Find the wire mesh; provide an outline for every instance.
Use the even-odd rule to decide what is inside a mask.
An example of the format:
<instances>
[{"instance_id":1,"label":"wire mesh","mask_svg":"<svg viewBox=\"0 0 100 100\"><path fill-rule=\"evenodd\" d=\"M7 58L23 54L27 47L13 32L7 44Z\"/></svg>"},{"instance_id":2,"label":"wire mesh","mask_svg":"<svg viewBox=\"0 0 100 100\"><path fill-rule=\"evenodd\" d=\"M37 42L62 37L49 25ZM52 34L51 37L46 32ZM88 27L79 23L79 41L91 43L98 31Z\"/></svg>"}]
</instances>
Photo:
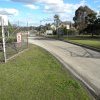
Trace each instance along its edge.
<instances>
[{"instance_id":1,"label":"wire mesh","mask_svg":"<svg viewBox=\"0 0 100 100\"><path fill-rule=\"evenodd\" d=\"M28 32L26 31L21 31L21 28L20 31L18 27L18 29L15 33L14 31L13 34L8 31L7 32L7 28L6 26L4 30L5 38L5 44L6 56L6 60L10 60L8 59L10 58L22 51L28 47ZM0 63L5 62L5 60L3 48L2 36L0 36ZM18 38L17 35L19 32L21 36L20 41L20 43L17 38ZM14 30L16 30L15 28Z\"/></svg>"}]
</instances>

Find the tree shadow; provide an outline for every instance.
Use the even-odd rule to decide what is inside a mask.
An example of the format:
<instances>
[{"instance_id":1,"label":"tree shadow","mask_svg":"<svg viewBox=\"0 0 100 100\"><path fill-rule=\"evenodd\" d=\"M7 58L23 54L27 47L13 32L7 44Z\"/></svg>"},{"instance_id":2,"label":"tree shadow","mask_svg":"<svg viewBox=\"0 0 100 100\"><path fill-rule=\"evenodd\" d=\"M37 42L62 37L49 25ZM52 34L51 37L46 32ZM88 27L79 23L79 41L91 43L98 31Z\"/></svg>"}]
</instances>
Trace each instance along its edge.
<instances>
[{"instance_id":1,"label":"tree shadow","mask_svg":"<svg viewBox=\"0 0 100 100\"><path fill-rule=\"evenodd\" d=\"M78 57L91 58L95 58L100 59L100 53L98 52L93 51L85 48L83 47L70 47L66 48L61 48L66 51L70 54L70 56L74 57Z\"/></svg>"}]
</instances>

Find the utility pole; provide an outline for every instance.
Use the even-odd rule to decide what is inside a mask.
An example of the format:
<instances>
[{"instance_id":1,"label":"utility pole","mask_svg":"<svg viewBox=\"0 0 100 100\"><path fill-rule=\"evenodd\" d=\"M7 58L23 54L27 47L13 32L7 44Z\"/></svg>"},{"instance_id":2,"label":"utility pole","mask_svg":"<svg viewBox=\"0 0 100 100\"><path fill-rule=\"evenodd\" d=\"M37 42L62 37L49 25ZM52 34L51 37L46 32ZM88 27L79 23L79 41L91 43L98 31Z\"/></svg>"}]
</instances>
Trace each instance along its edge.
<instances>
[{"instance_id":1,"label":"utility pole","mask_svg":"<svg viewBox=\"0 0 100 100\"><path fill-rule=\"evenodd\" d=\"M28 40L29 33L29 29L28 26L29 28L28 22L27 20L27 49L29 47Z\"/></svg>"},{"instance_id":2,"label":"utility pole","mask_svg":"<svg viewBox=\"0 0 100 100\"><path fill-rule=\"evenodd\" d=\"M2 33L2 40L3 46L4 58L5 64L7 60L6 53L6 48L5 39L4 26L4 21L2 17L1 16L1 21Z\"/></svg>"},{"instance_id":3,"label":"utility pole","mask_svg":"<svg viewBox=\"0 0 100 100\"><path fill-rule=\"evenodd\" d=\"M39 29L40 33L39 31L39 37L41 35L41 31L42 27L41 29L42 21L41 19L40 21L40 31Z\"/></svg>"}]
</instances>

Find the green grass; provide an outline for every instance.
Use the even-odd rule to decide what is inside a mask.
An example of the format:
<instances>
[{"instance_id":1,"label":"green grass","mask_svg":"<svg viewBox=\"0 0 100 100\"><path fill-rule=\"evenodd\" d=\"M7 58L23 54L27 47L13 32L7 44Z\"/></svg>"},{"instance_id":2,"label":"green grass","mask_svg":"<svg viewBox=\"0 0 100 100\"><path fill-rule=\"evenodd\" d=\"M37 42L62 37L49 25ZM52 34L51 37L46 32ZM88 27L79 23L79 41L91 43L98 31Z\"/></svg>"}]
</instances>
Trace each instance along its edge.
<instances>
[{"instance_id":1,"label":"green grass","mask_svg":"<svg viewBox=\"0 0 100 100\"><path fill-rule=\"evenodd\" d=\"M23 41L20 47L20 43L18 48L17 44L18 46L18 44L10 43L11 44L6 44L6 53L7 59L8 59L13 56L19 52L20 52L27 48L27 43L23 43ZM16 46L15 47L15 45L16 45Z\"/></svg>"},{"instance_id":2,"label":"green grass","mask_svg":"<svg viewBox=\"0 0 100 100\"><path fill-rule=\"evenodd\" d=\"M0 51L0 62L3 62L4 60L4 56L2 51Z\"/></svg>"},{"instance_id":3,"label":"green grass","mask_svg":"<svg viewBox=\"0 0 100 100\"><path fill-rule=\"evenodd\" d=\"M71 40L71 41L76 43L85 45L90 46L95 48L100 49L100 41L96 40Z\"/></svg>"},{"instance_id":4,"label":"green grass","mask_svg":"<svg viewBox=\"0 0 100 100\"><path fill-rule=\"evenodd\" d=\"M60 37L59 39L62 39L66 41L66 40L71 42L83 45L90 46L94 48L100 49L100 36L96 36L92 37L89 35L82 35L78 36L72 37L63 36L65 37ZM58 39L59 38L56 36L58 35L55 35L51 36L46 36L50 38Z\"/></svg>"},{"instance_id":5,"label":"green grass","mask_svg":"<svg viewBox=\"0 0 100 100\"><path fill-rule=\"evenodd\" d=\"M51 55L47 52L41 48L33 45L33 46L30 47L29 50L21 54L17 57L11 60L5 64L0 64L0 100L91 100L91 98L86 89L70 75L68 74L66 70L64 70L61 64Z\"/></svg>"},{"instance_id":6,"label":"green grass","mask_svg":"<svg viewBox=\"0 0 100 100\"><path fill-rule=\"evenodd\" d=\"M93 38L89 36L80 36L76 37L67 37L69 38L65 37L64 40L65 40L79 44L84 44L82 45L90 46L95 48L100 49L100 37L93 37Z\"/></svg>"}]
</instances>

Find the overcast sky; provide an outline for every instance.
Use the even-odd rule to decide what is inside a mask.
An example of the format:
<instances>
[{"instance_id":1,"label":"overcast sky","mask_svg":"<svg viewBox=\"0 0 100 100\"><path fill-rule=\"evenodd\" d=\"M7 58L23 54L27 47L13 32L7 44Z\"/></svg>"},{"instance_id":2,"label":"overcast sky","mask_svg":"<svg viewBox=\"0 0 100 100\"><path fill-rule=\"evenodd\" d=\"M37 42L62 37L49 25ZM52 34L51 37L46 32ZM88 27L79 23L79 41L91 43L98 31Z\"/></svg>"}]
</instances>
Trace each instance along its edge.
<instances>
[{"instance_id":1,"label":"overcast sky","mask_svg":"<svg viewBox=\"0 0 100 100\"><path fill-rule=\"evenodd\" d=\"M40 20L41 22L41 24L52 22L53 18L53 17L55 14L59 14L61 20L66 21L72 21L73 17L75 13L75 11L79 6L84 5L82 6L86 5L89 6L89 7L97 12L100 11L100 0L0 0L0 14L3 14L8 16L11 23L15 23L17 24L19 20L19 22L22 26L23 25L27 24L27 20L29 23L29 25L36 25L36 26L40 24Z\"/></svg>"}]
</instances>

